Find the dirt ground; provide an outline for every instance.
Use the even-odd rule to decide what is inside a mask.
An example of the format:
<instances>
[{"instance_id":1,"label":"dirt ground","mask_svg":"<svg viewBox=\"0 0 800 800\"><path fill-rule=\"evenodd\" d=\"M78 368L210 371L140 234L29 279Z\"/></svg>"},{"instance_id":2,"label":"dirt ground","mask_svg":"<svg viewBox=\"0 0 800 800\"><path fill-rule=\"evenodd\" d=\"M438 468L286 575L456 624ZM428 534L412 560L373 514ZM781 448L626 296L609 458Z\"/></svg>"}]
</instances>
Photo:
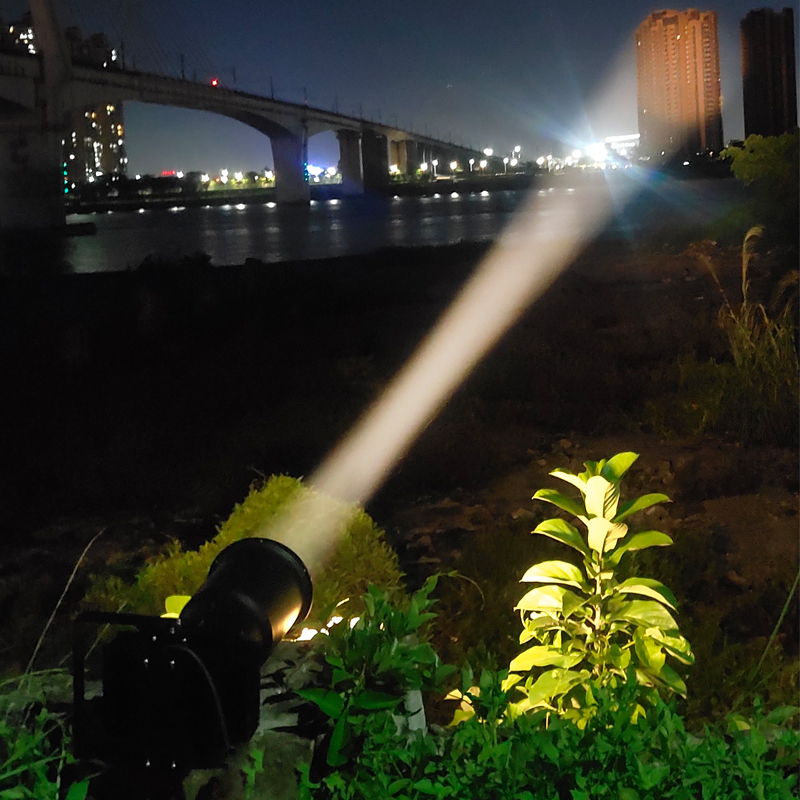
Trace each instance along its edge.
<instances>
[{"instance_id":1,"label":"dirt ground","mask_svg":"<svg viewBox=\"0 0 800 800\"><path fill-rule=\"evenodd\" d=\"M432 251L391 252L329 265L304 266L292 277L264 275L252 264L222 277L209 271L138 280L133 292L87 285L66 311L53 312L41 287L16 287L52 323L33 345L3 350L10 390L0 502L6 522L0 545L0 660L6 668L22 669L83 548L97 533L40 656L43 664L65 654L69 620L91 571L139 561L174 535L193 546L210 537L254 479L276 472L306 476L393 376L469 274L485 248L466 245ZM530 499L536 488L557 485L547 472L631 450L642 455L625 487L630 494L662 490L674 502L652 509L643 524L673 534L680 574L670 576L687 589L686 613L715 621L733 641L769 636L798 567L798 458L794 447L744 445L731 437L665 437L646 425L643 406L676 385L675 358L693 349L701 359L724 353L724 339L714 323L721 295L703 267L687 256L638 250L623 242L605 242L587 251L486 358L409 451L367 507L397 549L412 584L440 567L480 575L478 565L506 576L495 602L512 612L516 579L541 551L529 531L546 512ZM731 292L737 284L736 253L725 258L723 274ZM110 315L114 302L125 312ZM670 577L667 554L662 573Z\"/></svg>"}]
</instances>

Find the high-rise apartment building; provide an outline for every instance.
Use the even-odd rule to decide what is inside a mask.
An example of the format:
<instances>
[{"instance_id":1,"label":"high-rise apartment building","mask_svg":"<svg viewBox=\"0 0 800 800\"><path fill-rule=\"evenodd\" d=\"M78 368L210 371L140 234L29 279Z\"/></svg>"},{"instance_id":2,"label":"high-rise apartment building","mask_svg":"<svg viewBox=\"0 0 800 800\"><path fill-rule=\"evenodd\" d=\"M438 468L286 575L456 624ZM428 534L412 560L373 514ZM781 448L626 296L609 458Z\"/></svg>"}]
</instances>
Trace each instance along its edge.
<instances>
[{"instance_id":1,"label":"high-rise apartment building","mask_svg":"<svg viewBox=\"0 0 800 800\"><path fill-rule=\"evenodd\" d=\"M675 154L692 154L718 151L723 144L722 131L719 54L716 12L664 10L652 13L642 22L635 34L637 77L638 116L642 155L655 159L668 158Z\"/></svg>"},{"instance_id":2,"label":"high-rise apartment building","mask_svg":"<svg viewBox=\"0 0 800 800\"><path fill-rule=\"evenodd\" d=\"M107 174L126 174L128 160L125 152L123 111L121 102L73 113L63 143L64 189L69 190L84 181L91 182ZM77 28L68 28L65 34L73 62L107 69L118 68L118 56L104 34L95 34L85 39ZM28 11L19 21L8 25L0 25L0 50L35 55L37 51L36 38L31 15Z\"/></svg>"},{"instance_id":3,"label":"high-rise apartment building","mask_svg":"<svg viewBox=\"0 0 800 800\"><path fill-rule=\"evenodd\" d=\"M794 9L786 7L780 11L761 9L750 11L741 22L744 115L745 135L758 134L766 136L775 136L794 129L797 125L796 73L794 37Z\"/></svg>"}]
</instances>

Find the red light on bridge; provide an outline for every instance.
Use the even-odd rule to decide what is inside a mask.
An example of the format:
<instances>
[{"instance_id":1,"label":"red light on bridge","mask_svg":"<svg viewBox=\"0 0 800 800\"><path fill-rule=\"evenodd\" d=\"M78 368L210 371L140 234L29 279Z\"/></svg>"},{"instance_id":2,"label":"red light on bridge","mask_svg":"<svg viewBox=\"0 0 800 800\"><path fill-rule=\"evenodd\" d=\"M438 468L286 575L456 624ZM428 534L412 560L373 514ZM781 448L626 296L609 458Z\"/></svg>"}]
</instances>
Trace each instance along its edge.
<instances>
[{"instance_id":1,"label":"red light on bridge","mask_svg":"<svg viewBox=\"0 0 800 800\"><path fill-rule=\"evenodd\" d=\"M212 87L217 87L219 86L219 82L218 78L214 77L215 78L212 78L210 83Z\"/></svg>"},{"instance_id":2,"label":"red light on bridge","mask_svg":"<svg viewBox=\"0 0 800 800\"><path fill-rule=\"evenodd\" d=\"M163 170L161 174L163 178L164 177L172 177L176 176L176 171L174 170Z\"/></svg>"}]
</instances>

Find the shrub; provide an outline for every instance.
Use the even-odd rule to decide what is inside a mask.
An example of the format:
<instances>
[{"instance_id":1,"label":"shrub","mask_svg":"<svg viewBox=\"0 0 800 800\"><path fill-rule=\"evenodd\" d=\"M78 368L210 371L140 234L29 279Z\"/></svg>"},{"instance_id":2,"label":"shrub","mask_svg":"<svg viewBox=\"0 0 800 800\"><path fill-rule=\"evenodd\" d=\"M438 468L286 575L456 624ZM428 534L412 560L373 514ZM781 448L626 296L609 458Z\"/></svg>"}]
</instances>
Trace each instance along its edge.
<instances>
[{"instance_id":1,"label":"shrub","mask_svg":"<svg viewBox=\"0 0 800 800\"><path fill-rule=\"evenodd\" d=\"M310 509L314 490L304 486L300 480L285 476L272 476L262 484L252 486L246 499L235 507L229 518L221 525L216 536L197 550L184 550L180 542L173 540L163 550L144 565L132 583L118 576L93 576L84 602L87 606L108 610L156 615L163 612L166 598L171 595L193 595L205 581L210 565L220 551L237 540L256 535L290 502L304 504ZM383 532L362 509L354 509L342 532L336 549L314 584L314 616L327 623L327 614L341 599L361 597L371 582L391 593L403 594L402 577L396 555L385 540Z\"/></svg>"},{"instance_id":2,"label":"shrub","mask_svg":"<svg viewBox=\"0 0 800 800\"><path fill-rule=\"evenodd\" d=\"M301 768L301 797L331 800L358 800L370 798L486 800L692 800L699 798L734 800L791 800L796 797L796 775L800 737L791 723L799 709L781 708L767 714L757 705L751 718L731 715L723 725L707 728L700 737L687 732L674 706L657 699L652 712L632 723L630 711L639 691L635 679L596 690L597 712L582 729L571 720L555 718L546 726L544 711L509 719L500 687L502 674L483 674L481 696L494 698L479 714L453 728L413 738L398 735L389 715L379 713L368 718L368 734L362 751L347 766L315 782L309 778L308 768Z\"/></svg>"},{"instance_id":3,"label":"shrub","mask_svg":"<svg viewBox=\"0 0 800 800\"><path fill-rule=\"evenodd\" d=\"M507 683L525 696L511 707L516 714L543 709L583 721L596 710L592 692L599 687L613 686L632 669L641 694L652 700L656 690L686 695L685 683L666 661L668 655L684 664L693 664L693 654L670 612L677 606L671 591L659 581L638 577L619 580L618 569L626 553L672 544L671 538L657 531L631 533L624 520L639 511L668 500L664 494L648 494L620 505L620 483L639 455L622 452L607 460L585 462L586 471L577 475L559 468L550 474L577 487L583 496L580 502L553 489L540 489L534 496L576 516L587 529L586 540L574 526L560 518L546 519L532 531L568 545L582 556L582 568L562 560L544 561L529 568L521 581L538 584L517 602L523 626L520 643L535 642L512 661ZM633 716L645 710L639 706Z\"/></svg>"}]
</instances>

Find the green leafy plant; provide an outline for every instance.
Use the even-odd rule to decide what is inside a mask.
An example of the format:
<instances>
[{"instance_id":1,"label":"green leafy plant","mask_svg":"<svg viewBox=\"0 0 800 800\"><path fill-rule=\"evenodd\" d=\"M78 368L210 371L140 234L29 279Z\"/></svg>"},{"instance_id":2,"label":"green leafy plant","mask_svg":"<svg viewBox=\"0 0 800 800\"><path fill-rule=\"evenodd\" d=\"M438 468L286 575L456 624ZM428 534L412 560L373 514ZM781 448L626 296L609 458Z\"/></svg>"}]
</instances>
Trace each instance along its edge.
<instances>
[{"instance_id":1,"label":"green leafy plant","mask_svg":"<svg viewBox=\"0 0 800 800\"><path fill-rule=\"evenodd\" d=\"M237 540L257 535L290 503L299 504L301 513L315 514L314 491L297 479L286 476L272 476L263 483L251 486L248 497L235 507L229 518L221 525L216 536L197 550L184 550L180 542L173 540L158 554L146 562L132 582L119 575L93 576L84 602L87 606L114 611L122 610L151 615L163 614L166 597L173 595L193 595L205 581L212 562L220 551ZM314 619L323 624L327 622L329 613L336 604L347 597L353 598L350 613L357 613L357 600L366 590L370 582L398 596L404 594L397 556L385 540L384 533L362 509L353 508L339 536L336 549L314 582Z\"/></svg>"},{"instance_id":2,"label":"green leafy plant","mask_svg":"<svg viewBox=\"0 0 800 800\"><path fill-rule=\"evenodd\" d=\"M75 761L70 752L70 738L64 715L51 710L45 705L47 692L57 682L63 684L66 674L61 670L47 670L30 673L0 681L0 800L57 800L60 796L70 800L84 800L88 791L88 779L73 783L67 787L63 780L64 768Z\"/></svg>"},{"instance_id":3,"label":"green leafy plant","mask_svg":"<svg viewBox=\"0 0 800 800\"><path fill-rule=\"evenodd\" d=\"M667 656L689 665L694 657L671 612L677 604L670 590L657 580L635 577L619 580L618 569L625 553L673 543L668 535L654 530L632 533L624 521L634 513L670 499L662 494L649 494L620 504L620 483L639 455L625 451L607 460L585 462L586 471L577 475L559 468L550 474L575 486L582 493L580 502L553 489L540 489L533 497L552 504L578 518L588 531L585 538L573 525L561 518L546 519L532 531L568 545L582 557L582 567L559 559L532 565L521 581L538 584L517 602L523 626L520 644L534 642L511 662L507 688L514 686L524 697L511 706L517 714L540 708L585 721L586 713L593 713L593 690L618 683L632 667L642 697L661 691L686 695L685 683L667 662ZM639 705L632 716L645 710Z\"/></svg>"},{"instance_id":4,"label":"green leafy plant","mask_svg":"<svg viewBox=\"0 0 800 800\"><path fill-rule=\"evenodd\" d=\"M424 715L421 705L417 708L409 707L409 692L436 689L455 668L442 665L430 644L420 640L424 626L436 615L428 609L435 603L430 597L438 578L434 576L412 595L406 609L394 605L387 594L372 586L362 598L363 614L354 622L342 622L332 627L323 644L323 652L327 671L323 686L298 690L299 695L317 705L330 720L332 727L326 755L328 766L339 767L351 758L363 740L367 719L377 712L386 711L407 716Z\"/></svg>"},{"instance_id":5,"label":"green leafy plant","mask_svg":"<svg viewBox=\"0 0 800 800\"><path fill-rule=\"evenodd\" d=\"M371 715L363 747L346 766L313 783L306 768L301 769L301 799L364 800L381 797L399 800L447 799L460 800L657 800L729 800L795 800L800 735L796 729L797 707L778 708L767 714L757 706L751 716L731 716L721 724L707 727L699 736L687 731L673 704L656 698L650 713L632 723L630 710L636 703L640 689L633 674L615 686L598 687L594 692L596 712L583 727L568 718L548 717L544 709L515 717L506 712L502 673L482 673L479 683L482 692L474 698L483 710L456 726L412 738L399 736L388 713ZM471 683L472 675L464 675L465 683Z\"/></svg>"}]
</instances>

